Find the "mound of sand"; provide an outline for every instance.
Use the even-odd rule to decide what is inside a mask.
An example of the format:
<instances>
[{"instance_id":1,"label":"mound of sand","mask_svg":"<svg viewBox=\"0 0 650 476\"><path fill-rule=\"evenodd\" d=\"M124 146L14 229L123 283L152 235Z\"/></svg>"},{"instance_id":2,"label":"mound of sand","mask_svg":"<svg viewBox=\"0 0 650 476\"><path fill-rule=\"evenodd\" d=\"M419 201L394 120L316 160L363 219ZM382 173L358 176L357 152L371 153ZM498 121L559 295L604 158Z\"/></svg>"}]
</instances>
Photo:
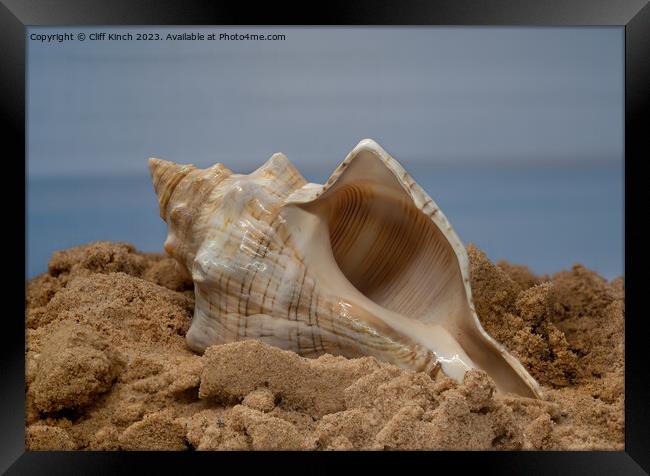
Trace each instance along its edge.
<instances>
[{"instance_id":1,"label":"mound of sand","mask_svg":"<svg viewBox=\"0 0 650 476\"><path fill-rule=\"evenodd\" d=\"M138 253L130 244L99 242L54 253L48 271L27 283L26 310L27 341L26 354L26 445L29 450L144 450L303 449L623 449L624 287L622 277L610 283L580 265L552 276L536 277L527 268L502 262L493 265L484 254L470 245L471 281L476 307L486 330L515 354L544 387L546 401L496 394L494 384L482 370L469 371L460 385L440 372L433 380L425 374L407 371L371 358L349 359L327 355L312 360L252 340L210 347L201 357L187 349L184 339L194 307L192 281L178 269L174 261L162 254Z\"/></svg>"}]
</instances>

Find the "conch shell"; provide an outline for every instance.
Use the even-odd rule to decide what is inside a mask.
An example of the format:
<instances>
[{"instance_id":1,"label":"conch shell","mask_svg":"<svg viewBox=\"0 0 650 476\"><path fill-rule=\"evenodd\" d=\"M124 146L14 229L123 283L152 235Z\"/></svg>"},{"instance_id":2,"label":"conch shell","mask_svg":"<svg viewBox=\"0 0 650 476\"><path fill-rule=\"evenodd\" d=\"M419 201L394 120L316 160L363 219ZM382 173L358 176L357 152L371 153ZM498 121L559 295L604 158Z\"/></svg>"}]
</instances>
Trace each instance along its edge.
<instances>
[{"instance_id":1,"label":"conch shell","mask_svg":"<svg viewBox=\"0 0 650 476\"><path fill-rule=\"evenodd\" d=\"M164 249L188 270L195 284L195 312L185 340L190 348L201 353L207 346L252 338L308 357L327 353L352 357L367 355L404 367L433 374L440 368L449 376L461 382L466 371L477 366L493 377L498 390L533 397L541 396L539 386L522 364L486 333L478 320L472 300L467 252L441 210L394 158L368 138L357 145L323 185L308 183L283 154L277 153L250 175L235 174L220 163L206 169L150 158L149 166L160 207L160 216L169 224Z\"/></svg>"}]
</instances>

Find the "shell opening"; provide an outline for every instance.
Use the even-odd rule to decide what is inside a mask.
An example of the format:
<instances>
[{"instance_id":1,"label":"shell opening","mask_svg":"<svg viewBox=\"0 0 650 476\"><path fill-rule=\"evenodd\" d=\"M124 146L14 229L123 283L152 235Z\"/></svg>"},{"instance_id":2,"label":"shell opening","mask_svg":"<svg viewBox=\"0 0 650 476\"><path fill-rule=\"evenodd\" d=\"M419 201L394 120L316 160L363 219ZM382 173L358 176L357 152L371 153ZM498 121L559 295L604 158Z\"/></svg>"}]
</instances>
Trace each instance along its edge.
<instances>
[{"instance_id":1,"label":"shell opening","mask_svg":"<svg viewBox=\"0 0 650 476\"><path fill-rule=\"evenodd\" d=\"M346 278L364 295L381 306L397 313L421 320L441 323L452 318L452 314L462 307L464 296L458 292L457 281L462 280L451 247L442 233L399 189L355 182L341 186L330 197L330 211L328 219L330 242L335 260Z\"/></svg>"},{"instance_id":2,"label":"shell opening","mask_svg":"<svg viewBox=\"0 0 650 476\"><path fill-rule=\"evenodd\" d=\"M449 332L449 337L455 339L469 358L493 377L500 391L510 391L528 396L535 396L534 381L518 375L494 341L481 329L476 326L456 251L439 225L416 204L407 190L409 185L397 177L384 163L371 153L359 154L318 198L301 206L304 210L326 223L327 233L332 255L343 277L363 296L378 306L375 310L378 318L382 320L382 309L427 326L423 327L413 324L401 329L410 338L435 349L446 343L443 337L427 336L429 328L441 326ZM439 213L431 206L432 214Z\"/></svg>"},{"instance_id":3,"label":"shell opening","mask_svg":"<svg viewBox=\"0 0 650 476\"><path fill-rule=\"evenodd\" d=\"M370 154L363 154L356 157L328 190L315 201L307 204L306 209L322 218L328 225L329 240L334 258L342 273L359 292L383 308L414 319L443 325L455 321L456 314L468 310L460 271L454 251L441 230L414 203L394 174L379 160Z\"/></svg>"}]
</instances>

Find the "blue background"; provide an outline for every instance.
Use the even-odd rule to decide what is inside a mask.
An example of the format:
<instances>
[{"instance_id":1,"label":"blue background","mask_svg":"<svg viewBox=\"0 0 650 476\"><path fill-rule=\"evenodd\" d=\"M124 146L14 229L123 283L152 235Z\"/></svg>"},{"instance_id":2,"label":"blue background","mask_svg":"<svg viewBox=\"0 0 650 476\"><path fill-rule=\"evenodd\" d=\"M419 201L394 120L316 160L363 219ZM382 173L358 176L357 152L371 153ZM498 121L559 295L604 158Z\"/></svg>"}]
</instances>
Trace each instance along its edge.
<instances>
[{"instance_id":1,"label":"blue background","mask_svg":"<svg viewBox=\"0 0 650 476\"><path fill-rule=\"evenodd\" d=\"M538 273L556 272L578 261L610 278L623 274L623 44L623 28L212 28L30 28L28 33L79 32L175 32L284 33L286 41L159 41L42 43L28 40L27 275L44 272L52 251L100 239L128 241L145 251L160 251L166 234L146 167L149 156L204 166L220 161L236 172L249 173L276 152L284 152L309 181L322 182L359 140L370 136L396 157L441 207L465 244L473 242L495 260L503 258L528 265Z\"/></svg>"}]
</instances>

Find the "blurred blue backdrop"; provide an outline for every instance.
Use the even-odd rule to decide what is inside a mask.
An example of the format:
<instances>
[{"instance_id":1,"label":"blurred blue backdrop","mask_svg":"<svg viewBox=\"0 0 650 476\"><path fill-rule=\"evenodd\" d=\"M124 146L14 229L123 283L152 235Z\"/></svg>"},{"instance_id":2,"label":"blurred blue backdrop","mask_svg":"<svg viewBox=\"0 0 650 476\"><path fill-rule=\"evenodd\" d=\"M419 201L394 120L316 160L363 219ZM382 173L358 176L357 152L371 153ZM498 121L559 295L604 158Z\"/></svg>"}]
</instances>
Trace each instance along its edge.
<instances>
[{"instance_id":1,"label":"blurred blue backdrop","mask_svg":"<svg viewBox=\"0 0 650 476\"><path fill-rule=\"evenodd\" d=\"M35 28L27 33L80 32L217 32L284 33L286 41L95 41L54 43L28 42L27 276L44 272L52 251L100 239L128 241L145 251L161 251L166 229L160 217L146 165L150 155L204 167L220 161L236 172L250 172L277 151L284 152L309 181L322 182L359 140L370 136L396 157L441 207L463 241L485 250L490 258L527 264L537 273L554 272L580 262L609 278L623 274L623 125L623 28L186 28Z\"/></svg>"}]
</instances>

